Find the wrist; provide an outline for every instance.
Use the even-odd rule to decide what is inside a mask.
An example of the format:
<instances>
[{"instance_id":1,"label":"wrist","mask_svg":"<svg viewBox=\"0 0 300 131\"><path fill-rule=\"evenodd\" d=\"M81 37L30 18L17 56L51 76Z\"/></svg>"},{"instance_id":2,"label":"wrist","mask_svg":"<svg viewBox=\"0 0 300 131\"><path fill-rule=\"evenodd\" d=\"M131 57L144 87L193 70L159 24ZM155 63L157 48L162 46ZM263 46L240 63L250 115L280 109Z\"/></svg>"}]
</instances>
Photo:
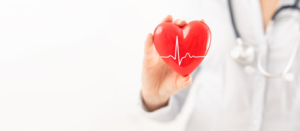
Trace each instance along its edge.
<instances>
[{"instance_id":1,"label":"wrist","mask_svg":"<svg viewBox=\"0 0 300 131\"><path fill-rule=\"evenodd\" d=\"M149 112L156 110L160 108L168 105L168 103L170 96L162 96L158 95L150 94L146 92L145 92L142 90L141 92L142 100L144 104L148 111L151 111Z\"/></svg>"}]
</instances>

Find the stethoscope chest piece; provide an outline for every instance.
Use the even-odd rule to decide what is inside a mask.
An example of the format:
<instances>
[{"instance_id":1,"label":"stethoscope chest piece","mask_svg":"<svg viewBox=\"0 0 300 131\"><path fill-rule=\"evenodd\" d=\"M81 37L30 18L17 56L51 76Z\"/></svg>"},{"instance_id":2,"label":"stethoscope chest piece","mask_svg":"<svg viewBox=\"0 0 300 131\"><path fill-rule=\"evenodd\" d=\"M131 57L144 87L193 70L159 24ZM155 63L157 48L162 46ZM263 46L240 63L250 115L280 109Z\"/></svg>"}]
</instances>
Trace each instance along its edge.
<instances>
[{"instance_id":1,"label":"stethoscope chest piece","mask_svg":"<svg viewBox=\"0 0 300 131\"><path fill-rule=\"evenodd\" d=\"M255 50L253 46L254 45L248 44L244 44L239 37L237 40L236 38L238 45L232 49L230 54L233 59L240 64L245 65L249 64L253 62L255 57Z\"/></svg>"}]
</instances>

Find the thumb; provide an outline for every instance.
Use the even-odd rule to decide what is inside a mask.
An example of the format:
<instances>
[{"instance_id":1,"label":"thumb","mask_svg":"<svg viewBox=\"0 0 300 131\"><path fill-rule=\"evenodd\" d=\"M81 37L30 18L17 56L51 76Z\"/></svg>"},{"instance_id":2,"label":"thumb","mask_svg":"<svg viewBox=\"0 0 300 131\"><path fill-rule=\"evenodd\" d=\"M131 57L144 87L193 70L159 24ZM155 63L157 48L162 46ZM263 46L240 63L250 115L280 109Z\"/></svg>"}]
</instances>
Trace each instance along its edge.
<instances>
[{"instance_id":1,"label":"thumb","mask_svg":"<svg viewBox=\"0 0 300 131\"><path fill-rule=\"evenodd\" d=\"M145 39L144 52L144 60L146 60L150 59L154 57L154 53L155 49L154 51L153 40L153 36L150 32L147 36L146 41Z\"/></svg>"},{"instance_id":2,"label":"thumb","mask_svg":"<svg viewBox=\"0 0 300 131\"><path fill-rule=\"evenodd\" d=\"M178 90L178 91L183 89L191 85L192 81L192 79L191 75L189 75L185 77L181 76L178 76L176 83L176 87Z\"/></svg>"},{"instance_id":3,"label":"thumb","mask_svg":"<svg viewBox=\"0 0 300 131\"><path fill-rule=\"evenodd\" d=\"M156 59L158 55L156 52L153 42L153 35L150 33L149 33L145 41L144 50L143 66L144 67L151 67L156 64L157 64L157 63L159 59Z\"/></svg>"},{"instance_id":4,"label":"thumb","mask_svg":"<svg viewBox=\"0 0 300 131\"><path fill-rule=\"evenodd\" d=\"M153 50L154 50L153 45L153 36L150 32L147 36L146 41L145 39L144 50L144 55L147 56L151 54L152 54Z\"/></svg>"}]
</instances>

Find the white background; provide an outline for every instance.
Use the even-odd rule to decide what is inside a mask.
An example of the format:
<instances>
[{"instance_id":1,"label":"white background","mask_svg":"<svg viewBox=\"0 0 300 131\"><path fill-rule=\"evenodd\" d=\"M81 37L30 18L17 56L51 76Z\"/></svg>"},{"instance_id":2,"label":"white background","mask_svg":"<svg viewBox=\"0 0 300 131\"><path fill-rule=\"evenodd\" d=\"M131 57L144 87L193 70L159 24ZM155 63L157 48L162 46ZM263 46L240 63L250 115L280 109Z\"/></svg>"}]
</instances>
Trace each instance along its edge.
<instances>
[{"instance_id":1,"label":"white background","mask_svg":"<svg viewBox=\"0 0 300 131\"><path fill-rule=\"evenodd\" d=\"M181 130L184 126L184 117L179 117L176 121L169 123L159 123L144 118L139 111L138 99L141 86L141 70L143 54L143 43L147 34L153 32L155 28L166 15L171 14L176 18L183 16L190 19L202 19L188 17L188 15L196 12L183 7L188 6L187 2L172 0L106 0L51 0L47 1L41 0L0 0L0 130L26 130L30 131L39 130L103 130L107 131L112 130L132 131L137 130Z\"/></svg>"}]
</instances>

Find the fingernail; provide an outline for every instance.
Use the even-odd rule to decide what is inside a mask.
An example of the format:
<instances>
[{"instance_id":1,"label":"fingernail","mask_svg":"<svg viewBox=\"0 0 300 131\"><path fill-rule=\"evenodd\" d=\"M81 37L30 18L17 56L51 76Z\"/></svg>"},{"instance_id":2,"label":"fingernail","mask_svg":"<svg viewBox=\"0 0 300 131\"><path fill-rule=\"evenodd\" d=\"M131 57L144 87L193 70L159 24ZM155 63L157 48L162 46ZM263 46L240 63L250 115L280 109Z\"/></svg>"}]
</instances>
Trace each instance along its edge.
<instances>
[{"instance_id":1,"label":"fingernail","mask_svg":"<svg viewBox=\"0 0 300 131\"><path fill-rule=\"evenodd\" d=\"M189 83L191 80L191 76L189 75L184 78L183 77L183 81L186 83Z\"/></svg>"}]
</instances>

